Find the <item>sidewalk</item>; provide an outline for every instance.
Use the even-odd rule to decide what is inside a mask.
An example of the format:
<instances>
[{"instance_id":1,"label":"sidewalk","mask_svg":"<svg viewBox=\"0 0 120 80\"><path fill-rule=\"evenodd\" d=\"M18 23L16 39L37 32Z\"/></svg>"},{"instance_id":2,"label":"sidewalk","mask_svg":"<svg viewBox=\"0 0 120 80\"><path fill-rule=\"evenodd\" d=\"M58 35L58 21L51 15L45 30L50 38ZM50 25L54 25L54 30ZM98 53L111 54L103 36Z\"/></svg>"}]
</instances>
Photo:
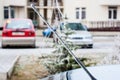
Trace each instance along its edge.
<instances>
[{"instance_id":1,"label":"sidewalk","mask_svg":"<svg viewBox=\"0 0 120 80\"><path fill-rule=\"evenodd\" d=\"M17 60L19 57L20 56L15 55L14 57L13 55L1 54L0 57L0 80L8 80L8 77L9 79L11 75L15 64Z\"/></svg>"}]
</instances>

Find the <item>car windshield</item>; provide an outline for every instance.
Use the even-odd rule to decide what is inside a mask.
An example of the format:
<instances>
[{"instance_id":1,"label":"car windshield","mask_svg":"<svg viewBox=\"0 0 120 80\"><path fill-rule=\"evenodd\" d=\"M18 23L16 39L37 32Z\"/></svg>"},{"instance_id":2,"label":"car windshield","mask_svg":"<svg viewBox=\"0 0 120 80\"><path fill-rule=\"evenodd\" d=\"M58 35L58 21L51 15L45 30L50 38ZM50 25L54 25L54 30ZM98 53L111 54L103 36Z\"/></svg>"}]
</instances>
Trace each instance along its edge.
<instances>
[{"instance_id":1,"label":"car windshield","mask_svg":"<svg viewBox=\"0 0 120 80\"><path fill-rule=\"evenodd\" d=\"M86 30L84 26L80 23L68 23L65 25L67 29L76 30Z\"/></svg>"},{"instance_id":2,"label":"car windshield","mask_svg":"<svg viewBox=\"0 0 120 80\"><path fill-rule=\"evenodd\" d=\"M25 20L12 20L8 22L6 28L9 29L27 29L32 28L31 25L31 23L29 21Z\"/></svg>"}]
</instances>

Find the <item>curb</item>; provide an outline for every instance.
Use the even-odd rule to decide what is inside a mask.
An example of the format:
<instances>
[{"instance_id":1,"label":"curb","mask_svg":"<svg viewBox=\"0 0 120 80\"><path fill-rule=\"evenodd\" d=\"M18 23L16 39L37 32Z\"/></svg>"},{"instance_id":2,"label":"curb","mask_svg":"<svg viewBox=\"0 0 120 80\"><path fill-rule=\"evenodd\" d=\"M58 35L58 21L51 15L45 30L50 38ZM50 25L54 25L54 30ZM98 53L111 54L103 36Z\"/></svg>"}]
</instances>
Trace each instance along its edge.
<instances>
[{"instance_id":1,"label":"curb","mask_svg":"<svg viewBox=\"0 0 120 80\"><path fill-rule=\"evenodd\" d=\"M11 59L11 61L9 59L8 60L6 59L4 61L6 61L4 63L2 63L3 66L1 66L2 67L0 71L0 80L8 80L11 77L11 74L12 74L16 62L17 62L17 60L18 60L19 56L18 55L13 57L14 57ZM6 62L10 62L10 63L6 64ZM9 61L8 60L9 60Z\"/></svg>"}]
</instances>

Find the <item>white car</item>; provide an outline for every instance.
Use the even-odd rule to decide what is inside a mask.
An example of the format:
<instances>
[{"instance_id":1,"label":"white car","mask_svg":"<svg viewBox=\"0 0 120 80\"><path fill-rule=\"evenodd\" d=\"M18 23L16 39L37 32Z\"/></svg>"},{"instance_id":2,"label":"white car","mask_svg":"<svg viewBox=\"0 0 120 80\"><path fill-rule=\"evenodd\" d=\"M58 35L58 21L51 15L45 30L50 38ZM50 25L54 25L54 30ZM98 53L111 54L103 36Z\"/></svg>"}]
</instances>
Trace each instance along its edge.
<instances>
[{"instance_id":1,"label":"white car","mask_svg":"<svg viewBox=\"0 0 120 80\"><path fill-rule=\"evenodd\" d=\"M120 65L108 65L104 66L100 66L92 67L87 67L87 68L91 73L94 77L96 79L91 79L86 72L82 69L81 68L69 71L64 72L59 74L49 76L49 77L41 79L39 80L119 80L120 78Z\"/></svg>"},{"instance_id":2,"label":"white car","mask_svg":"<svg viewBox=\"0 0 120 80\"><path fill-rule=\"evenodd\" d=\"M66 40L67 41L71 42L75 45L78 45L79 47L79 45L83 47L92 48L93 46L93 39L91 34L88 30L87 32L87 28L83 25L81 23L75 22L70 22L66 23L62 23L62 25L56 30L57 32L60 36L60 37L64 37L64 33L65 29L70 29L75 33L68 35L68 36ZM57 38L54 34L53 36L53 41L55 42L59 40Z\"/></svg>"}]
</instances>

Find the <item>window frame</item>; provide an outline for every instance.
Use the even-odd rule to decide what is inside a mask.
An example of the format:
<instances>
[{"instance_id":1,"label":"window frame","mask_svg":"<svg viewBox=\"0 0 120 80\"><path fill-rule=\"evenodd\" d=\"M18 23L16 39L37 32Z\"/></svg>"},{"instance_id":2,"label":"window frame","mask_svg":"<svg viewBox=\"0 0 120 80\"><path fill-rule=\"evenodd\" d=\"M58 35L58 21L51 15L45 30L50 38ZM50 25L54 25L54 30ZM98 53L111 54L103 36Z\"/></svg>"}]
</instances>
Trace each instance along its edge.
<instances>
[{"instance_id":1,"label":"window frame","mask_svg":"<svg viewBox=\"0 0 120 80\"><path fill-rule=\"evenodd\" d=\"M14 7L10 7L11 12L10 10L11 14L10 12L11 15L10 16L11 18L15 18L15 11Z\"/></svg>"},{"instance_id":2,"label":"window frame","mask_svg":"<svg viewBox=\"0 0 120 80\"><path fill-rule=\"evenodd\" d=\"M80 19L80 8L77 7L76 10L76 19Z\"/></svg>"},{"instance_id":3,"label":"window frame","mask_svg":"<svg viewBox=\"0 0 120 80\"><path fill-rule=\"evenodd\" d=\"M82 8L81 15L81 19L83 19L81 20L86 19L86 8Z\"/></svg>"},{"instance_id":4,"label":"window frame","mask_svg":"<svg viewBox=\"0 0 120 80\"><path fill-rule=\"evenodd\" d=\"M13 18L15 18L15 11L14 7L8 6L4 6L4 19Z\"/></svg>"},{"instance_id":5,"label":"window frame","mask_svg":"<svg viewBox=\"0 0 120 80\"><path fill-rule=\"evenodd\" d=\"M4 19L8 19L9 17L9 7L5 6L4 9Z\"/></svg>"},{"instance_id":6,"label":"window frame","mask_svg":"<svg viewBox=\"0 0 120 80\"><path fill-rule=\"evenodd\" d=\"M78 19L82 20L86 19L86 8L85 7L81 7L81 8L78 7L74 10L76 10L75 15L76 19Z\"/></svg>"},{"instance_id":7,"label":"window frame","mask_svg":"<svg viewBox=\"0 0 120 80\"><path fill-rule=\"evenodd\" d=\"M108 19L112 20L116 20L117 19L118 9L117 11L117 6L109 6L108 9Z\"/></svg>"}]
</instances>

